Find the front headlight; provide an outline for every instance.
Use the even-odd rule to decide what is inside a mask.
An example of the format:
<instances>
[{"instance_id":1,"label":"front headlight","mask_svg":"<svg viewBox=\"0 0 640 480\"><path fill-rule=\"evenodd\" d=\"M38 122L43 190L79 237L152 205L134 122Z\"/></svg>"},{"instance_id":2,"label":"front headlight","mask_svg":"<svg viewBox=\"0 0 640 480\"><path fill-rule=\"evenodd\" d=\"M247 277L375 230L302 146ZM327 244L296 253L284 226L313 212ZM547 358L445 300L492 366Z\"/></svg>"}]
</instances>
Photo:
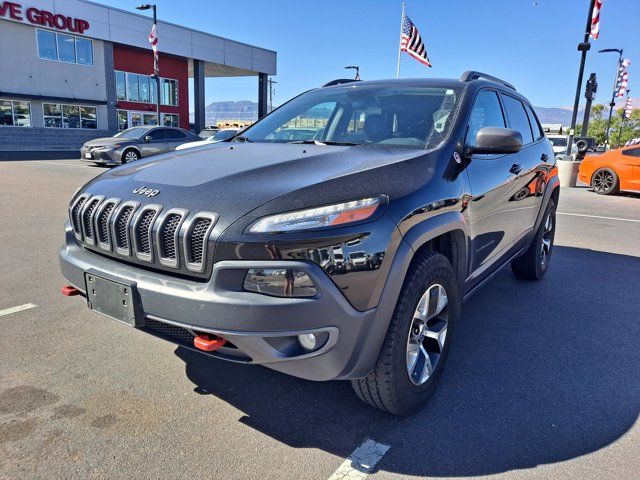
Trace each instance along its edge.
<instances>
[{"instance_id":1,"label":"front headlight","mask_svg":"<svg viewBox=\"0 0 640 480\"><path fill-rule=\"evenodd\" d=\"M306 230L334 226L363 220L372 216L381 203L381 199L377 197L368 198L331 205L274 215L260 219L250 227L249 233L270 233Z\"/></svg>"}]
</instances>

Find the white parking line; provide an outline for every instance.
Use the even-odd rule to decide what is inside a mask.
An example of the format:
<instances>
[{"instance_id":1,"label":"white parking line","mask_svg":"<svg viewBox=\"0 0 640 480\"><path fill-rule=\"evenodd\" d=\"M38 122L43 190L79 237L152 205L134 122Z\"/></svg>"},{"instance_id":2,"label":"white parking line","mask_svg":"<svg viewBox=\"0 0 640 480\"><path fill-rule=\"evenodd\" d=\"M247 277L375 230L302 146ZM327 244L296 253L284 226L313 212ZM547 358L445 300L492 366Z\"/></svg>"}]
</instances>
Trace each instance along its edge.
<instances>
[{"instance_id":1,"label":"white parking line","mask_svg":"<svg viewBox=\"0 0 640 480\"><path fill-rule=\"evenodd\" d=\"M640 223L640 220L634 219L630 219L614 217L601 216L582 214L573 213L559 212L555 212L559 215L562 215L582 217L600 219L631 222L636 223Z\"/></svg>"},{"instance_id":2,"label":"white parking line","mask_svg":"<svg viewBox=\"0 0 640 480\"><path fill-rule=\"evenodd\" d=\"M31 303L21 305L2 310L0 310L0 317L22 311L34 308L38 306L38 305Z\"/></svg>"},{"instance_id":3,"label":"white parking line","mask_svg":"<svg viewBox=\"0 0 640 480\"><path fill-rule=\"evenodd\" d=\"M366 479L368 475L372 472L375 466L390 448L390 446L376 442L370 439L366 439L341 465L332 475L328 480L361 480Z\"/></svg>"}]
</instances>

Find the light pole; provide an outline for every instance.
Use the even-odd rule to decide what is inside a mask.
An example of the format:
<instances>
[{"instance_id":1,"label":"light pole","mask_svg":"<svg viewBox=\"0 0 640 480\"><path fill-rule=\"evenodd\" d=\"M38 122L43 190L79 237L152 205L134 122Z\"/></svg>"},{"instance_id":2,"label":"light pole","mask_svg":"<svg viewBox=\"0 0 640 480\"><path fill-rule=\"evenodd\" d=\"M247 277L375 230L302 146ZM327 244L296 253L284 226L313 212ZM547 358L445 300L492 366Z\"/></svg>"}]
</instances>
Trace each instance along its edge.
<instances>
[{"instance_id":1,"label":"light pole","mask_svg":"<svg viewBox=\"0 0 640 480\"><path fill-rule=\"evenodd\" d=\"M343 68L348 69L353 69L356 71L355 80L360 80L359 67L360 66L351 65L353 66L347 66Z\"/></svg>"},{"instance_id":2,"label":"light pole","mask_svg":"<svg viewBox=\"0 0 640 480\"><path fill-rule=\"evenodd\" d=\"M154 72L152 76L156 81L156 99L157 121L157 125L160 126L161 122L160 104L161 104L160 78L159 73L158 56L157 51L158 50L154 49L154 63L153 68ZM139 10L147 10L152 9L153 17L153 31L156 37L157 42L157 13L155 4L143 4L136 7L135 8Z\"/></svg>"},{"instance_id":3,"label":"light pole","mask_svg":"<svg viewBox=\"0 0 640 480\"><path fill-rule=\"evenodd\" d=\"M613 109L615 105L615 99L618 92L617 89L617 84L618 78L620 74L620 69L622 65L623 59L623 49L609 48L611 49L605 49L598 51L601 53L617 52L619 56L617 64L616 73L614 80L612 97L610 104L610 109L608 117L606 132L605 149L608 149L609 144L609 140L610 134L609 134L612 115Z\"/></svg>"},{"instance_id":4,"label":"light pole","mask_svg":"<svg viewBox=\"0 0 640 480\"><path fill-rule=\"evenodd\" d=\"M576 124L577 116L577 112L579 105L581 91L585 64L587 52L591 47L589 41L591 30L592 15L594 8L595 0L591 0L586 24L584 38L583 42L578 45L578 50L581 51L581 59L573 109L572 118L567 147L566 155L569 156L571 155Z\"/></svg>"}]
</instances>

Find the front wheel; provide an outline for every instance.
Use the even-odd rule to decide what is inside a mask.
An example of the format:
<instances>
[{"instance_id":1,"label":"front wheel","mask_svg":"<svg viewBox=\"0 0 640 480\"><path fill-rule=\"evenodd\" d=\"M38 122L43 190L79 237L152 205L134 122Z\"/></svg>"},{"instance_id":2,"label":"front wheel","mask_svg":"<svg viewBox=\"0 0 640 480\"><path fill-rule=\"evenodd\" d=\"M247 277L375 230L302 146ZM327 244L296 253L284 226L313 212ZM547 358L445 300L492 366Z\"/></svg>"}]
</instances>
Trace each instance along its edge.
<instances>
[{"instance_id":1,"label":"front wheel","mask_svg":"<svg viewBox=\"0 0 640 480\"><path fill-rule=\"evenodd\" d=\"M420 409L434 392L443 370L447 358L453 330L461 311L461 301L452 267L447 258L437 252L427 252L414 262L407 275L380 353L373 372L363 379L353 380L352 385L357 395L365 402L381 410L398 415L408 415Z\"/></svg>"},{"instance_id":2,"label":"front wheel","mask_svg":"<svg viewBox=\"0 0 640 480\"><path fill-rule=\"evenodd\" d=\"M594 191L599 194L604 195L614 194L619 192L619 180L617 174L612 170L607 168L603 168L596 171L593 175L591 185Z\"/></svg>"},{"instance_id":3,"label":"front wheel","mask_svg":"<svg viewBox=\"0 0 640 480\"><path fill-rule=\"evenodd\" d=\"M137 151L133 150L134 149L129 149L124 152L122 158L122 162L123 164L135 162L135 161L139 160L140 156Z\"/></svg>"}]
</instances>

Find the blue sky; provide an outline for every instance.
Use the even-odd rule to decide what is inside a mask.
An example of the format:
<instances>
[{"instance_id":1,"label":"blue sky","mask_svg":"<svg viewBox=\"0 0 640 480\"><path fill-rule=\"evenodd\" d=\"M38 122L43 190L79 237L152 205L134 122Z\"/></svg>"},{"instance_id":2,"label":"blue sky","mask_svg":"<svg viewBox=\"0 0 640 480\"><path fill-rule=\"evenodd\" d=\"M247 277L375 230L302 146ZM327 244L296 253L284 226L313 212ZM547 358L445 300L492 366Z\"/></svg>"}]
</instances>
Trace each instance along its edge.
<instances>
[{"instance_id":1,"label":"blue sky","mask_svg":"<svg viewBox=\"0 0 640 480\"><path fill-rule=\"evenodd\" d=\"M473 69L493 74L511 82L537 106L572 106L579 63L577 44L581 41L590 0L407 0L407 13L423 35L433 67L429 70L403 53L401 77L458 77L464 70ZM158 14L161 19L236 40L278 51L278 68L275 104L279 104L300 92L335 78L351 75L342 67L352 64L360 65L363 80L395 77L401 5L400 0L317 0L313 1L273 0L236 0L232 2L215 0L157 0ZM625 56L632 59L629 76L632 97L640 97L640 0L603 0L600 37L589 52L585 73L596 72L600 83L596 102L608 103L615 75L616 54L598 54L597 50L607 48L624 48ZM257 100L257 82L255 78L209 79L206 84L206 102L224 100ZM136 1L119 0L106 3L132 11ZM162 45L162 34L160 30L160 50Z\"/></svg>"}]
</instances>

